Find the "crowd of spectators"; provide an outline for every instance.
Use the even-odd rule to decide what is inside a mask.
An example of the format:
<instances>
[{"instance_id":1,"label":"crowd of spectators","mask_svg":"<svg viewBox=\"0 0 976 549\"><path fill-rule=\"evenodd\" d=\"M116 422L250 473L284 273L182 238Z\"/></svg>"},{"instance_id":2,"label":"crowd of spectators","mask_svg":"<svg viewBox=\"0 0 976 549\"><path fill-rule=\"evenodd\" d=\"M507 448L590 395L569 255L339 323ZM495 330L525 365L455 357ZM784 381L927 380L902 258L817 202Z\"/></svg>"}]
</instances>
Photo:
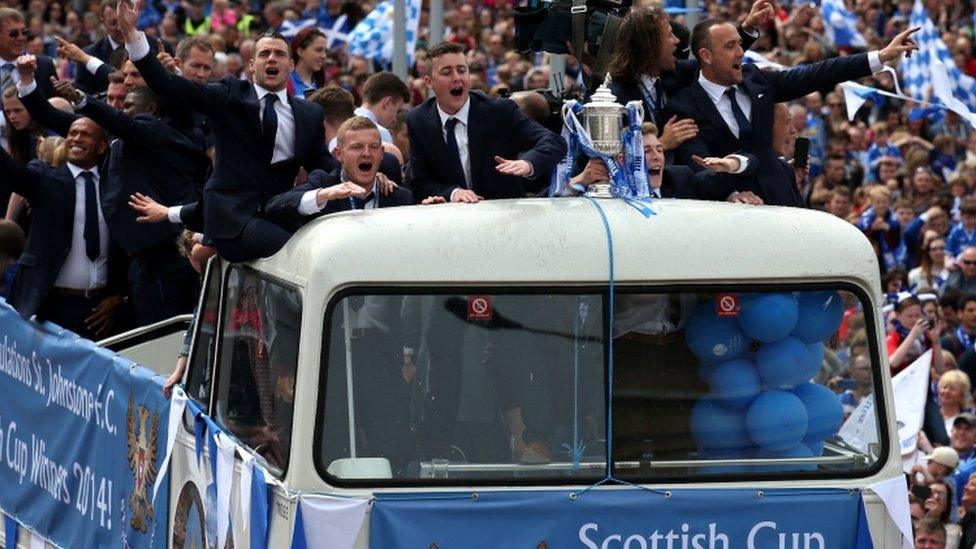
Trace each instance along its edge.
<instances>
[{"instance_id":1,"label":"crowd of spectators","mask_svg":"<svg viewBox=\"0 0 976 549\"><path fill-rule=\"evenodd\" d=\"M117 239L118 227L165 226L158 234L119 242L129 260L127 283L113 277L113 243L98 243L98 227L78 226L46 287L89 308L72 327L95 338L159 318L158 302L195 293L196 276L168 271L157 259L179 251L197 272L213 253L239 260L274 254L293 229L280 228L298 217L369 205L371 184L387 195L397 184L413 193L396 203L466 202L547 193L550 172L566 150L556 134L545 128L551 112L536 92L551 85L586 96L593 59L568 56L562 74L551 74L548 53L516 53L512 1L444 1L445 45L430 40L428 6L422 10L413 64L405 82L384 71L381 63L350 55L343 39L374 6L369 2L299 0L262 3L239 0L167 0L138 5L135 13L114 1L0 0L0 84L3 110L0 143L6 154L0 179L41 178L65 166L97 170L105 155L111 159L103 175L110 183L122 166L159 154L188 184L177 190L131 184L70 207L77 214L99 212L102 235ZM976 428L970 379L976 370L976 131L954 112L926 110L907 100L870 98L856 113L847 113L841 81L851 79L882 90L896 91L891 72L879 70L915 48L906 30L912 2L848 1L869 47L857 49L832 45L819 7L809 3L730 0L704 3L704 29L682 27L684 16L667 19L647 2L638 2L622 22L608 66L617 99L645 102L645 148L653 194L819 209L858 227L874 246L890 305L885 317L892 374L901 371L930 348L932 382L922 448L928 457L912 471L912 511L922 536L948 539L949 546L973 547L976 536L976 480L968 481L976 465ZM32 232L49 230L43 194L19 192L17 185L0 185L0 290L9 291L45 262L30 254ZM250 116L261 114L238 135L255 134L254 152L266 153L261 173L286 187L304 185L286 204L268 200L282 188L241 199L226 188L237 151L221 147L227 119L217 89L232 103L258 90ZM872 391L866 322L852 309L821 377L837 391L848 414ZM973 6L965 0L923 2L960 70L976 77ZM513 138L484 143L493 152L486 163L468 156L484 136L467 122L487 108ZM603 161L577 162L572 183L585 186L609 177ZM258 211L225 233L202 230L205 217ZM739 43L779 65L806 69L761 71L743 61ZM17 302L27 310L57 317L41 296ZM136 145L146 135L168 135L176 136L141 152ZM809 160L792 159L797 136L809 140ZM142 130L91 105L92 101L126 113ZM718 112L695 111L694 93L710 98ZM512 95L522 114L492 99ZM163 277L171 287L145 288L150 277ZM289 27L311 18L317 25L291 34ZM442 154L459 155L460 165L437 163ZM148 58L182 79L155 73ZM320 128L305 129L302 118L321 119ZM305 102L288 104L293 95L319 106L307 111ZM240 250L251 245L269 247L251 255ZM81 198L85 178L72 171ZM378 129L381 145L361 133ZM282 210L293 219L285 223L272 217ZM91 129L78 121L92 118L100 124ZM283 89L283 101L263 100ZM289 32L288 41L264 34ZM281 143L287 134L297 136L294 144ZM78 276L78 264L95 274Z\"/></svg>"}]
</instances>

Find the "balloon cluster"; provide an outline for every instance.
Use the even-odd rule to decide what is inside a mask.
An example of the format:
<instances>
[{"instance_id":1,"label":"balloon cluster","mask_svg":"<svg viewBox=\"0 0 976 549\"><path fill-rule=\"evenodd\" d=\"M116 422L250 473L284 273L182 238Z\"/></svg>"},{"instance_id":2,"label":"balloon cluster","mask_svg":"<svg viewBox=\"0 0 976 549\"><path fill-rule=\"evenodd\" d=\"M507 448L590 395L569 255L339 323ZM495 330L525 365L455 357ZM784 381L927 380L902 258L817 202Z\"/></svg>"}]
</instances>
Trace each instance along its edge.
<instances>
[{"instance_id":1,"label":"balloon cluster","mask_svg":"<svg viewBox=\"0 0 976 549\"><path fill-rule=\"evenodd\" d=\"M687 322L685 343L700 360L699 374L711 390L693 406L690 421L692 434L704 459L813 457L821 455L825 441L836 433L842 421L842 407L838 398L831 390L810 381L819 370L823 359L823 342L836 331L845 312L842 298L837 291L811 291L813 292L742 294L737 317L718 316L714 300L699 305ZM816 469L814 464L761 466L762 471ZM749 468L721 467L712 469L726 473Z\"/></svg>"}]
</instances>

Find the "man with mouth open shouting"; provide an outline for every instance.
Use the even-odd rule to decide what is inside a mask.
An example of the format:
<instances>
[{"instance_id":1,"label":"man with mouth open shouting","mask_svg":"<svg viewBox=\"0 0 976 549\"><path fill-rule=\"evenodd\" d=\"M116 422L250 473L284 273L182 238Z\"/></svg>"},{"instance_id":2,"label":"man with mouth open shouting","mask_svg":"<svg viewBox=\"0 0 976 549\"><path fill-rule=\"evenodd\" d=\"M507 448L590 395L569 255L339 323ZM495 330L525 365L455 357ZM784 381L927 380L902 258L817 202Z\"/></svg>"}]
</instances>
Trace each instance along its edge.
<instances>
[{"instance_id":1,"label":"man with mouth open shouting","mask_svg":"<svg viewBox=\"0 0 976 549\"><path fill-rule=\"evenodd\" d=\"M337 133L336 156L342 167L332 174L318 169L310 174L306 183L273 198L269 201L266 212L268 218L285 227L296 229L311 219L320 215L356 209L370 209L414 204L413 195L409 189L395 187L390 194L381 192L383 184L379 171L384 152L378 126L366 117L354 116L340 126Z\"/></svg>"},{"instance_id":2,"label":"man with mouth open shouting","mask_svg":"<svg viewBox=\"0 0 976 549\"><path fill-rule=\"evenodd\" d=\"M548 172L566 153L566 145L560 137L523 115L515 103L507 99L494 100L477 93L470 93L470 77L463 47L458 44L441 42L427 52L428 71L423 80L435 96L409 112L408 121L412 186L418 200L438 195L446 201L472 203L485 199L518 198L525 196L522 178L532 179Z\"/></svg>"},{"instance_id":3,"label":"man with mouth open shouting","mask_svg":"<svg viewBox=\"0 0 976 549\"><path fill-rule=\"evenodd\" d=\"M755 154L759 161L756 176L739 190L752 191L767 204L796 206L795 191L782 184L783 179L771 175L770 170L779 163L772 146L773 103L789 101L848 80L855 80L883 70L885 65L918 48L910 36L919 28L907 28L881 50L830 59L781 71L763 71L753 64L743 62L744 54L741 37L733 24L716 19L708 19L698 23L692 31L691 48L701 65L699 79L670 100L664 108L666 118L675 115L680 119L693 118L699 129L697 136L683 143L676 149L673 162L701 169L692 157L712 157L744 152Z\"/></svg>"},{"instance_id":4,"label":"man with mouth open shouting","mask_svg":"<svg viewBox=\"0 0 976 549\"><path fill-rule=\"evenodd\" d=\"M325 148L323 114L319 106L287 94L286 86L292 66L288 41L279 35L267 34L258 39L250 66L254 83L232 77L210 84L194 82L168 73L154 55L149 55L149 45L144 34L135 29L136 18L142 7L139 0L134 8L125 1L118 2L118 24L124 35L129 56L151 89L160 96L207 115L212 129L218 160L204 190L204 231L224 259L239 262L273 255L287 242L291 232L268 220L265 210L269 198L291 189L300 166L310 172L316 169L332 170L336 163Z\"/></svg>"}]
</instances>

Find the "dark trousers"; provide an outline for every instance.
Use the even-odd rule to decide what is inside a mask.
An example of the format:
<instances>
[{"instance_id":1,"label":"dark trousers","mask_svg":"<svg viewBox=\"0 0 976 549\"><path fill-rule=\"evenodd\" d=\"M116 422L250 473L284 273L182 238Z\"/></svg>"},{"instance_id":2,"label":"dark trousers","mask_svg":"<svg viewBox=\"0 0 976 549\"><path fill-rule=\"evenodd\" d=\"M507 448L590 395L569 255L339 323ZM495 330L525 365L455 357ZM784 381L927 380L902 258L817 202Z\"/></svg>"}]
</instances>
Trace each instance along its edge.
<instances>
[{"instance_id":1,"label":"dark trousers","mask_svg":"<svg viewBox=\"0 0 976 549\"><path fill-rule=\"evenodd\" d=\"M88 298L81 296L59 294L52 291L40 306L36 314L39 321L50 321L77 334L82 337L94 341L113 335L114 331L97 336L85 326L85 320L93 314L93 309L108 295L103 295Z\"/></svg>"},{"instance_id":2,"label":"dark trousers","mask_svg":"<svg viewBox=\"0 0 976 549\"><path fill-rule=\"evenodd\" d=\"M292 233L272 222L256 215L247 222L238 236L231 239L214 239L213 243L222 258L230 262L246 262L254 259L270 257L279 251L289 239Z\"/></svg>"},{"instance_id":3,"label":"dark trousers","mask_svg":"<svg viewBox=\"0 0 976 549\"><path fill-rule=\"evenodd\" d=\"M682 333L660 337L626 334L614 340L615 365L614 378L614 436L615 460L667 459L686 459L697 448L690 434L690 412L698 398L709 390L707 385L697 377L698 360L686 347Z\"/></svg>"},{"instance_id":4,"label":"dark trousers","mask_svg":"<svg viewBox=\"0 0 976 549\"><path fill-rule=\"evenodd\" d=\"M199 289L199 277L190 265L188 259L180 254L175 243L168 240L133 255L129 270L129 280L131 291L131 299L138 325L147 325L179 315L192 312L195 306Z\"/></svg>"}]
</instances>

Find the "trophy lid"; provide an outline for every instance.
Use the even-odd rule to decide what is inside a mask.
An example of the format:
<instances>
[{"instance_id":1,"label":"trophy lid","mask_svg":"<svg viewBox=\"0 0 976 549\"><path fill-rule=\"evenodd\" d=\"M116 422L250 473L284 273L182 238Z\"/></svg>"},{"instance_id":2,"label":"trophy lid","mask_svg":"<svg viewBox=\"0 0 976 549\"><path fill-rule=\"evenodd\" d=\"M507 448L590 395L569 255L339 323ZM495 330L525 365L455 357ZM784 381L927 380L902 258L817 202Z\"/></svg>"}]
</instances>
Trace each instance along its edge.
<instances>
[{"instance_id":1,"label":"trophy lid","mask_svg":"<svg viewBox=\"0 0 976 549\"><path fill-rule=\"evenodd\" d=\"M619 107L620 106L615 95L611 91L609 88L610 76L608 75L603 84L600 85L592 95L589 102L586 106L594 104L613 104Z\"/></svg>"}]
</instances>

